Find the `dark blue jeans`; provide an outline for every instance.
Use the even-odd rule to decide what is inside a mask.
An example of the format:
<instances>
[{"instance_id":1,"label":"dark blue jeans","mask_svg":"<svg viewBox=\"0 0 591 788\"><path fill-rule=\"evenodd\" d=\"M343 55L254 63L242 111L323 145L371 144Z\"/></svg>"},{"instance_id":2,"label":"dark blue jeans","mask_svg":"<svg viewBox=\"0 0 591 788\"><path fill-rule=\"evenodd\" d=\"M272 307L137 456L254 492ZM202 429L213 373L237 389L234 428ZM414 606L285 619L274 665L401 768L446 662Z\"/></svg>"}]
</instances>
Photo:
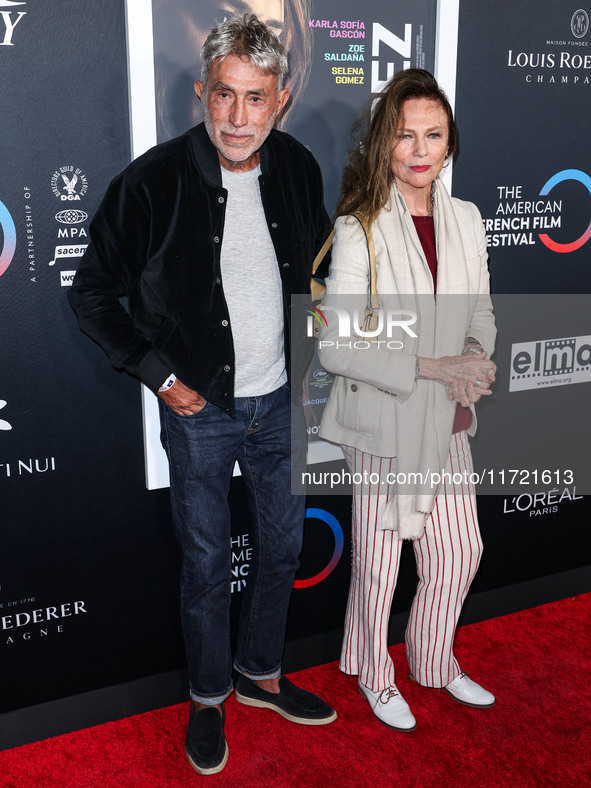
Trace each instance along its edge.
<instances>
[{"instance_id":1,"label":"dark blue jeans","mask_svg":"<svg viewBox=\"0 0 591 788\"><path fill-rule=\"evenodd\" d=\"M162 442L169 458L173 522L182 553L181 586L181 612L193 700L212 705L222 702L232 691L232 659L230 639L231 561L231 529L228 496L234 461L238 461L244 481L251 518L250 539L252 558L243 595L234 662L235 668L250 678L274 678L280 675L288 605L302 545L305 497L290 495L291 451L290 394L285 387L264 396L237 399L235 419L209 402L194 416L179 416L161 403Z\"/></svg>"}]
</instances>

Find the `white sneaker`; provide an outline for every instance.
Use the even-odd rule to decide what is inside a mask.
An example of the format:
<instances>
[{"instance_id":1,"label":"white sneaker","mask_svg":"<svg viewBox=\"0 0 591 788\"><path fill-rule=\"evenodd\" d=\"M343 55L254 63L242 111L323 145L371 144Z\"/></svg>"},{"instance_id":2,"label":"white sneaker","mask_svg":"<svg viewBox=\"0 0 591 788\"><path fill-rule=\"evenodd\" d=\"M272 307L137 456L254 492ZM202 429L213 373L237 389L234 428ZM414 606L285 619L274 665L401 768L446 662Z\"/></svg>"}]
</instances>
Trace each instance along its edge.
<instances>
[{"instance_id":1,"label":"white sneaker","mask_svg":"<svg viewBox=\"0 0 591 788\"><path fill-rule=\"evenodd\" d=\"M416 729L416 721L408 705L399 692L395 684L388 687L381 691L374 692L360 682L358 687L360 694L367 699L374 715L381 723L396 731L406 732Z\"/></svg>"},{"instance_id":2,"label":"white sneaker","mask_svg":"<svg viewBox=\"0 0 591 788\"><path fill-rule=\"evenodd\" d=\"M459 703L468 706L478 708L482 708L494 706L496 701L494 695L472 680L462 671L460 675L449 684L443 688L451 697Z\"/></svg>"}]
</instances>

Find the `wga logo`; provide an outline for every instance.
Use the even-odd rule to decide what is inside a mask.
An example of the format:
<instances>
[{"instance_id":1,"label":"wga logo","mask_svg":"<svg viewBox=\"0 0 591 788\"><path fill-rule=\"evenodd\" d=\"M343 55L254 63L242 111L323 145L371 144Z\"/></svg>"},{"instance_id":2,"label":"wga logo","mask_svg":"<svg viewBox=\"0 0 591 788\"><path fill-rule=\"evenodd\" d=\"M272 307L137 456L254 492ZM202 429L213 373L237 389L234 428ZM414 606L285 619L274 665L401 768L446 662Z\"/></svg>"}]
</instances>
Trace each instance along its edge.
<instances>
[{"instance_id":1,"label":"wga logo","mask_svg":"<svg viewBox=\"0 0 591 788\"><path fill-rule=\"evenodd\" d=\"M0 36L3 30L3 36L0 45L5 46L13 46L12 38L15 28L21 20L26 14L26 11L14 10L0 10ZM12 8L26 5L26 2L16 2L9 0L0 0L0 9L12 9Z\"/></svg>"},{"instance_id":2,"label":"wga logo","mask_svg":"<svg viewBox=\"0 0 591 788\"><path fill-rule=\"evenodd\" d=\"M12 425L8 422L2 419L0 419L0 430L2 430L7 431L12 429ZM0 400L0 409L4 408L6 406L7 402L4 400Z\"/></svg>"},{"instance_id":3,"label":"wga logo","mask_svg":"<svg viewBox=\"0 0 591 788\"><path fill-rule=\"evenodd\" d=\"M16 232L14 222L11 215L5 205L0 200L0 276L4 273L10 264L13 258L16 246Z\"/></svg>"}]
</instances>

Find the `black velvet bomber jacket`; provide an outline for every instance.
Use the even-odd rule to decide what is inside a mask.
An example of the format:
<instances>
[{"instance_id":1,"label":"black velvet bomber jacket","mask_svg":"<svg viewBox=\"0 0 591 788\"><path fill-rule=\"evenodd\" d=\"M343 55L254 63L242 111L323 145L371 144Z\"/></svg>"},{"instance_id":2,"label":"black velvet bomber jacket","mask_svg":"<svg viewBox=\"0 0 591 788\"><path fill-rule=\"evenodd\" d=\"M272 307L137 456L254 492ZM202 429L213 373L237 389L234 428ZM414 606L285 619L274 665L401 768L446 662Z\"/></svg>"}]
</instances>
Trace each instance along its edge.
<instances>
[{"instance_id":1,"label":"black velvet bomber jacket","mask_svg":"<svg viewBox=\"0 0 591 788\"><path fill-rule=\"evenodd\" d=\"M147 151L112 181L90 227L90 243L80 264L68 297L82 329L103 348L116 368L123 368L156 392L171 372L206 399L234 415L234 350L229 315L223 289L220 261L227 193L222 186L219 158L202 123L181 136ZM283 288L286 365L289 373L290 295L308 293L312 263L327 225L320 168L308 150L288 134L273 130L260 150L261 167L260 186L263 207L278 262ZM266 282L256 282L257 297L251 308L259 317L262 331L272 329L265 325ZM127 309L119 299L128 296Z\"/></svg>"}]
</instances>

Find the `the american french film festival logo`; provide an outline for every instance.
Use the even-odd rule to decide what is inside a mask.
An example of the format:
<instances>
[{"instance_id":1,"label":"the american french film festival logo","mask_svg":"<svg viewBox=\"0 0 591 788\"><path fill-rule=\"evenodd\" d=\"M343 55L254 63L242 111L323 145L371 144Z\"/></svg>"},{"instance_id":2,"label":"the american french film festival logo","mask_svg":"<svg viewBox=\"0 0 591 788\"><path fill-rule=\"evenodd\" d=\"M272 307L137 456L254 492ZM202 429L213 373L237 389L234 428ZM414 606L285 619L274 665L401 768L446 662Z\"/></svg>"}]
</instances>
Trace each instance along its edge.
<instances>
[{"instance_id":1,"label":"the american french film festival logo","mask_svg":"<svg viewBox=\"0 0 591 788\"><path fill-rule=\"evenodd\" d=\"M591 336L584 336L526 342L513 344L511 355L511 373L509 391L515 391L586 382L591 382Z\"/></svg>"},{"instance_id":2,"label":"the american french film festival logo","mask_svg":"<svg viewBox=\"0 0 591 788\"><path fill-rule=\"evenodd\" d=\"M308 305L304 308L307 313L307 337L318 337L318 332L322 326L328 327L328 321L325 313L334 312L338 321L338 338L334 340L319 339L319 348L342 348L369 349L372 344L392 350L403 350L404 344L402 340L393 338L396 332L398 336L401 331L411 338L419 336L411 328L417 321L417 315L413 310L383 309L375 310L371 327L368 318L368 309L363 310L353 309L351 315L348 310L340 307L322 305L322 309L316 306Z\"/></svg>"},{"instance_id":3,"label":"the american french film festival logo","mask_svg":"<svg viewBox=\"0 0 591 788\"><path fill-rule=\"evenodd\" d=\"M13 259L16 248L16 230L13 218L3 202L0 201L0 276L6 271Z\"/></svg>"}]
</instances>

